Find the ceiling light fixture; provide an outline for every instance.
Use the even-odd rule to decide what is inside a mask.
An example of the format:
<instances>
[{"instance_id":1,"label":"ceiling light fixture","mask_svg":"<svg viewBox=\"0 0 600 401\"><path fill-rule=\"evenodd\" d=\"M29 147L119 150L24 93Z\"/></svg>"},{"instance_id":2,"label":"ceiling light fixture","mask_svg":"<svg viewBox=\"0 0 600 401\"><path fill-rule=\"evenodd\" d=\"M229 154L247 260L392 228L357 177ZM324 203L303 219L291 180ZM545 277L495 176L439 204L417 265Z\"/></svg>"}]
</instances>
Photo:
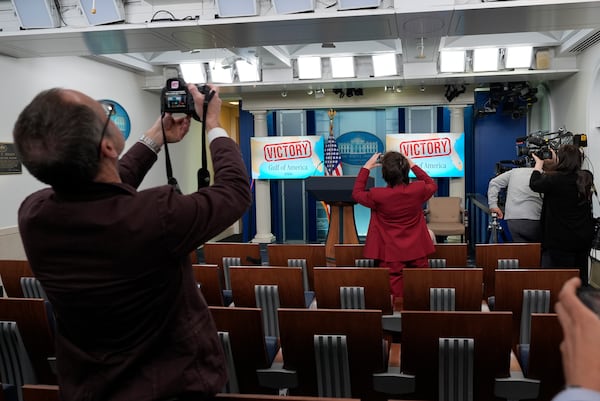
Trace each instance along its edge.
<instances>
[{"instance_id":1,"label":"ceiling light fixture","mask_svg":"<svg viewBox=\"0 0 600 401\"><path fill-rule=\"evenodd\" d=\"M355 77L354 60L354 56L344 56L340 57L330 57L331 70L333 78L348 78Z\"/></svg>"},{"instance_id":2,"label":"ceiling light fixture","mask_svg":"<svg viewBox=\"0 0 600 401\"><path fill-rule=\"evenodd\" d=\"M316 56L309 56L307 57L300 57L297 59L298 71L298 75L299 79L320 79L322 75L321 68L321 58Z\"/></svg>"},{"instance_id":3,"label":"ceiling light fixture","mask_svg":"<svg viewBox=\"0 0 600 401\"><path fill-rule=\"evenodd\" d=\"M397 62L395 53L384 53L382 54L377 54L372 56L373 69L374 77L391 76L397 75Z\"/></svg>"},{"instance_id":4,"label":"ceiling light fixture","mask_svg":"<svg viewBox=\"0 0 600 401\"><path fill-rule=\"evenodd\" d=\"M464 50L444 50L440 52L440 72L445 73L459 73L465 71L466 51Z\"/></svg>"},{"instance_id":5,"label":"ceiling light fixture","mask_svg":"<svg viewBox=\"0 0 600 401\"><path fill-rule=\"evenodd\" d=\"M259 5L257 0L238 0L234 1L228 0L216 0L217 6L217 13L219 17L232 17L255 16L259 13L258 9Z\"/></svg>"},{"instance_id":6,"label":"ceiling light fixture","mask_svg":"<svg viewBox=\"0 0 600 401\"><path fill-rule=\"evenodd\" d=\"M206 82L206 74L205 67L204 63L200 62L196 62L194 63L183 63L179 65L181 73L185 82L198 84Z\"/></svg>"},{"instance_id":7,"label":"ceiling light fixture","mask_svg":"<svg viewBox=\"0 0 600 401\"><path fill-rule=\"evenodd\" d=\"M473 72L497 71L499 68L499 48L478 48L473 50Z\"/></svg>"},{"instance_id":8,"label":"ceiling light fixture","mask_svg":"<svg viewBox=\"0 0 600 401\"><path fill-rule=\"evenodd\" d=\"M515 47L507 47L505 55L505 68L509 69L518 68L530 68L532 63L533 50L533 46L519 46Z\"/></svg>"},{"instance_id":9,"label":"ceiling light fixture","mask_svg":"<svg viewBox=\"0 0 600 401\"><path fill-rule=\"evenodd\" d=\"M315 11L315 0L271 0L276 13L279 14L285 14L305 12Z\"/></svg>"}]
</instances>

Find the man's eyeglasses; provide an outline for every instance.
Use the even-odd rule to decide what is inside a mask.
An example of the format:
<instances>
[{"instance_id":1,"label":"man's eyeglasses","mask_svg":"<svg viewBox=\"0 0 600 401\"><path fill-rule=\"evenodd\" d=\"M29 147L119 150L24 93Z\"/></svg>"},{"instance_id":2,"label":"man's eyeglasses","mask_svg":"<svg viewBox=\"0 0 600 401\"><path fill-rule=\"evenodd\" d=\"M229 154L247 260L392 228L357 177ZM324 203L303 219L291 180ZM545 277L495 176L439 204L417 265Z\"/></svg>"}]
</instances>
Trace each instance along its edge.
<instances>
[{"instance_id":1,"label":"man's eyeglasses","mask_svg":"<svg viewBox=\"0 0 600 401\"><path fill-rule=\"evenodd\" d=\"M98 147L98 158L100 158L102 141L105 135L107 127L110 121L112 116L116 114L116 110L115 106L111 103L107 102L100 102L107 116L107 118L102 130L100 139Z\"/></svg>"}]
</instances>

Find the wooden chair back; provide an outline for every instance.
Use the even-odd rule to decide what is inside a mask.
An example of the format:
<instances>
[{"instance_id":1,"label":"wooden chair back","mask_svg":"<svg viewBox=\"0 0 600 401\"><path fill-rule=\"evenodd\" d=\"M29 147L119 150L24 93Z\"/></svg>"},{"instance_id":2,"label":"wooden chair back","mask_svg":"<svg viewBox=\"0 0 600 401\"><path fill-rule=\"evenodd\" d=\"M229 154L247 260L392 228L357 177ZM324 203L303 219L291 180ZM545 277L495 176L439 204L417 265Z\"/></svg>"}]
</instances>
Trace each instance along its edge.
<instances>
[{"instance_id":1,"label":"wooden chair back","mask_svg":"<svg viewBox=\"0 0 600 401\"><path fill-rule=\"evenodd\" d=\"M558 299L558 295L565 281L572 277L579 276L579 269L496 269L495 274L495 311L511 311L513 319L512 340L514 349L519 342L523 297L523 290L527 289L544 290L550 290L550 312L554 314L554 306Z\"/></svg>"},{"instance_id":2,"label":"wooden chair back","mask_svg":"<svg viewBox=\"0 0 600 401\"><path fill-rule=\"evenodd\" d=\"M494 294L495 271L498 267L498 259L518 259L520 268L536 268L540 267L541 257L541 243L498 243L496 244L475 244L475 261L477 267L483 268L484 272L484 296L486 299Z\"/></svg>"},{"instance_id":3,"label":"wooden chair back","mask_svg":"<svg viewBox=\"0 0 600 401\"><path fill-rule=\"evenodd\" d=\"M372 389L373 373L379 373L386 370L384 353L381 310L370 310L292 309L280 308L279 313L280 341L285 369L295 370L298 374L299 386L290 390L291 395L303 395L314 396L318 395L314 347L314 335L325 334L345 335L347 339L352 396L366 400L376 400L381 399L382 394L376 394Z\"/></svg>"},{"instance_id":4,"label":"wooden chair back","mask_svg":"<svg viewBox=\"0 0 600 401\"><path fill-rule=\"evenodd\" d=\"M550 401L565 386L565 382L562 364L562 358L560 350L560 344L563 339L563 333L556 314L537 314L533 313L531 317L531 332L527 376L528 378L540 380L540 387L538 400L543 401Z\"/></svg>"},{"instance_id":5,"label":"wooden chair back","mask_svg":"<svg viewBox=\"0 0 600 401\"><path fill-rule=\"evenodd\" d=\"M479 268L410 268L403 271L404 277L404 289L403 310L430 310L430 288L455 288L455 307L457 311L481 311L482 301L483 270Z\"/></svg>"},{"instance_id":6,"label":"wooden chair back","mask_svg":"<svg viewBox=\"0 0 600 401\"><path fill-rule=\"evenodd\" d=\"M228 332L231 344L239 390L243 393L263 393L271 391L259 385L256 372L257 369L266 369L271 365L268 359L262 320L261 310L257 308L229 307L221 307L211 306L209 308L216 325L218 331Z\"/></svg>"},{"instance_id":7,"label":"wooden chair back","mask_svg":"<svg viewBox=\"0 0 600 401\"><path fill-rule=\"evenodd\" d=\"M220 401L360 401L359 399L353 398L338 398L322 397L300 396L288 396L272 395L250 394L228 394L220 393L216 395L216 399Z\"/></svg>"},{"instance_id":8,"label":"wooden chair back","mask_svg":"<svg viewBox=\"0 0 600 401\"><path fill-rule=\"evenodd\" d=\"M446 259L446 267L466 267L468 262L468 249L466 243L442 243L438 244L435 244L435 253L428 255L428 259Z\"/></svg>"},{"instance_id":9,"label":"wooden chair back","mask_svg":"<svg viewBox=\"0 0 600 401\"><path fill-rule=\"evenodd\" d=\"M285 267L271 266L249 267L234 266L230 268L230 275L233 300L236 307L256 307L255 285L278 285L280 307L293 308L305 308L305 302L302 275L302 271L300 267Z\"/></svg>"},{"instance_id":10,"label":"wooden chair back","mask_svg":"<svg viewBox=\"0 0 600 401\"><path fill-rule=\"evenodd\" d=\"M33 366L38 382L45 384L56 384L56 377L52 370L48 361L48 357L55 357L54 334L48 318L48 312L45 300L37 298L0 298L0 320L16 322Z\"/></svg>"},{"instance_id":11,"label":"wooden chair back","mask_svg":"<svg viewBox=\"0 0 600 401\"><path fill-rule=\"evenodd\" d=\"M20 281L20 277L32 277L34 276L28 261L24 260L0 260L0 275L4 288L5 294L9 297L23 297L23 293Z\"/></svg>"},{"instance_id":12,"label":"wooden chair back","mask_svg":"<svg viewBox=\"0 0 600 401\"><path fill-rule=\"evenodd\" d=\"M260 249L260 244L256 243L215 242L208 242L203 245L204 263L209 264L215 264L222 268L223 267L222 263L223 257L239 257L242 265L250 266L255 265L261 265L262 263Z\"/></svg>"},{"instance_id":13,"label":"wooden chair back","mask_svg":"<svg viewBox=\"0 0 600 401\"><path fill-rule=\"evenodd\" d=\"M59 389L58 385L27 384L22 386L23 401L60 401L59 393Z\"/></svg>"},{"instance_id":14,"label":"wooden chair back","mask_svg":"<svg viewBox=\"0 0 600 401\"><path fill-rule=\"evenodd\" d=\"M193 264L192 267L196 282L201 285L200 289L208 305L215 306L224 306L222 288L223 290L223 281L222 270L217 264Z\"/></svg>"},{"instance_id":15,"label":"wooden chair back","mask_svg":"<svg viewBox=\"0 0 600 401\"><path fill-rule=\"evenodd\" d=\"M355 266L355 260L364 258L363 254L364 244L335 244L334 249L336 262L336 266L346 267Z\"/></svg>"},{"instance_id":16,"label":"wooden chair back","mask_svg":"<svg viewBox=\"0 0 600 401\"><path fill-rule=\"evenodd\" d=\"M341 309L340 287L349 287L353 286L364 287L365 303L365 309L377 309L382 311L382 314L393 314L388 268L334 267L318 267L314 269L315 285L315 292L317 300L317 307L323 309Z\"/></svg>"},{"instance_id":17,"label":"wooden chair back","mask_svg":"<svg viewBox=\"0 0 600 401\"><path fill-rule=\"evenodd\" d=\"M421 311L402 311L402 331L401 372L416 376L416 392L409 397L417 399L438 400L438 378L439 363L438 348L439 338L474 338L474 400L496 400L494 393L495 378L509 377L511 345L510 337L511 329L511 314L507 312L443 312Z\"/></svg>"},{"instance_id":18,"label":"wooden chair back","mask_svg":"<svg viewBox=\"0 0 600 401\"><path fill-rule=\"evenodd\" d=\"M313 270L315 266L326 266L327 262L326 261L325 244L268 244L267 247L268 263L272 266L288 266L288 259L305 259L308 271L308 280L310 290L314 289L314 279Z\"/></svg>"}]
</instances>

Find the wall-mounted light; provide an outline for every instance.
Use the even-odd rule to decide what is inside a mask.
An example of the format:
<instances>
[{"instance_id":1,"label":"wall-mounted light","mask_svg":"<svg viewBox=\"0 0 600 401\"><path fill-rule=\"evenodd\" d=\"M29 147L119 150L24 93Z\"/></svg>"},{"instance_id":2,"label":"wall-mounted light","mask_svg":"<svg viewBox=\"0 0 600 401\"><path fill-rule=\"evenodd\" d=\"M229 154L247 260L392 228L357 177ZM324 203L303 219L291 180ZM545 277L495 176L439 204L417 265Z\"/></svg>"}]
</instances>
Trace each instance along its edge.
<instances>
[{"instance_id":1,"label":"wall-mounted light","mask_svg":"<svg viewBox=\"0 0 600 401\"><path fill-rule=\"evenodd\" d=\"M288 92L285 90L284 89L281 93L281 97L284 98L288 96Z\"/></svg>"},{"instance_id":2,"label":"wall-mounted light","mask_svg":"<svg viewBox=\"0 0 600 401\"><path fill-rule=\"evenodd\" d=\"M424 85L422 85L419 87L419 91L421 92L425 92L426 89Z\"/></svg>"},{"instance_id":3,"label":"wall-mounted light","mask_svg":"<svg viewBox=\"0 0 600 401\"><path fill-rule=\"evenodd\" d=\"M466 87L464 84L459 86L452 84L446 86L445 95L446 98L448 102L450 102L461 94L465 92L466 91Z\"/></svg>"},{"instance_id":4,"label":"wall-mounted light","mask_svg":"<svg viewBox=\"0 0 600 401\"><path fill-rule=\"evenodd\" d=\"M315 90L315 98L320 98L324 97L325 93L325 90L322 88L320 88Z\"/></svg>"}]
</instances>

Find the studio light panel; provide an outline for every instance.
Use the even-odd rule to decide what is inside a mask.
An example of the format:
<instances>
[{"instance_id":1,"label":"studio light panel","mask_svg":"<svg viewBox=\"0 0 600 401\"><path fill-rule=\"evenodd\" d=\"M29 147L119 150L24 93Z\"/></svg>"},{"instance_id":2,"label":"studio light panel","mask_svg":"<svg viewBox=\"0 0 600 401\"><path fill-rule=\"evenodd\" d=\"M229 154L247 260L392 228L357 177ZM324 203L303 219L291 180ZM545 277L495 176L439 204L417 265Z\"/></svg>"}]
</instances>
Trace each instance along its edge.
<instances>
[{"instance_id":1,"label":"studio light panel","mask_svg":"<svg viewBox=\"0 0 600 401\"><path fill-rule=\"evenodd\" d=\"M89 25L100 25L124 21L125 18L124 5L122 0L80 0L80 6L84 13Z\"/></svg>"},{"instance_id":2,"label":"studio light panel","mask_svg":"<svg viewBox=\"0 0 600 401\"><path fill-rule=\"evenodd\" d=\"M55 6L53 0L11 0L16 14L22 28L26 29L45 28L55 28L60 26L59 16Z\"/></svg>"},{"instance_id":3,"label":"studio light panel","mask_svg":"<svg viewBox=\"0 0 600 401\"><path fill-rule=\"evenodd\" d=\"M380 6L382 0L338 0L338 10L360 9L361 8L375 8Z\"/></svg>"},{"instance_id":4,"label":"studio light panel","mask_svg":"<svg viewBox=\"0 0 600 401\"><path fill-rule=\"evenodd\" d=\"M315 11L315 0L271 0L276 13L279 14L286 14L304 12Z\"/></svg>"},{"instance_id":5,"label":"studio light panel","mask_svg":"<svg viewBox=\"0 0 600 401\"><path fill-rule=\"evenodd\" d=\"M217 0L217 8L219 17L234 17L255 16L259 14L259 6L257 0Z\"/></svg>"}]
</instances>

